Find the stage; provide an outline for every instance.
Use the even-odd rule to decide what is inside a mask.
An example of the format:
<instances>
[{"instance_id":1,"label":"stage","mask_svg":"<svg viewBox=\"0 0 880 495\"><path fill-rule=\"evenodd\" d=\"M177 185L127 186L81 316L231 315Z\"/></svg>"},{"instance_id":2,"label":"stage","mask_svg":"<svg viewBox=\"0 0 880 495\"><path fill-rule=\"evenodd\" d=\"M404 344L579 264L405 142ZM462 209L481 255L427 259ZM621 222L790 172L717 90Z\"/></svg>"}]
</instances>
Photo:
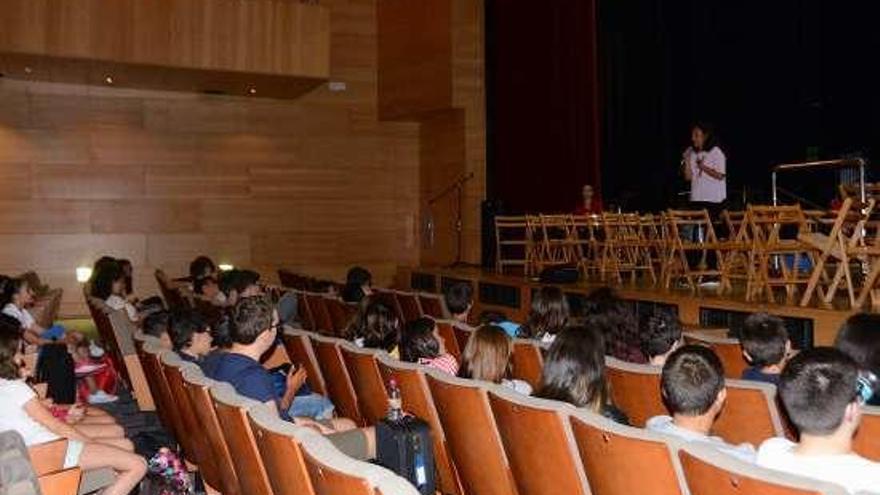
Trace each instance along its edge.
<instances>
[{"instance_id":1,"label":"stage","mask_svg":"<svg viewBox=\"0 0 880 495\"><path fill-rule=\"evenodd\" d=\"M692 327L712 328L737 327L748 314L760 311L783 317L796 347L815 345L831 345L841 324L855 311L847 309L831 309L744 301L744 296L717 296L711 288L695 295L686 289L663 290L659 288L625 284L614 287L623 299L633 302L638 312L651 311L653 307L660 306L675 310L683 324ZM473 314L477 317L484 311L500 311L513 321L524 322L530 306L532 289L543 286L536 280L517 275L499 275L493 271L479 268L401 267L398 271L397 285L408 290L439 293L448 284L459 281L469 282L474 289L475 303ZM605 285L597 282L579 282L574 284L559 285L566 293L573 311L577 312L584 296L594 289Z\"/></svg>"}]
</instances>

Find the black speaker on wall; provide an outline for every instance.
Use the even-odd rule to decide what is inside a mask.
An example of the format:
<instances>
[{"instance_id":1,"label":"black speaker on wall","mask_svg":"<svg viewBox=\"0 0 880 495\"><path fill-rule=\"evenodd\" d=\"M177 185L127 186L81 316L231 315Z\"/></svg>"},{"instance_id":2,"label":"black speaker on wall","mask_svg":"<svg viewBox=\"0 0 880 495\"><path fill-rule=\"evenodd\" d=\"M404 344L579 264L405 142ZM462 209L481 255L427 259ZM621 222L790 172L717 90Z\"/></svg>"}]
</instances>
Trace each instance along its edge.
<instances>
[{"instance_id":1,"label":"black speaker on wall","mask_svg":"<svg viewBox=\"0 0 880 495\"><path fill-rule=\"evenodd\" d=\"M503 213L503 206L501 200L493 199L488 199L481 202L481 244L482 250L481 263L484 268L494 269L496 261L495 222L495 216Z\"/></svg>"}]
</instances>

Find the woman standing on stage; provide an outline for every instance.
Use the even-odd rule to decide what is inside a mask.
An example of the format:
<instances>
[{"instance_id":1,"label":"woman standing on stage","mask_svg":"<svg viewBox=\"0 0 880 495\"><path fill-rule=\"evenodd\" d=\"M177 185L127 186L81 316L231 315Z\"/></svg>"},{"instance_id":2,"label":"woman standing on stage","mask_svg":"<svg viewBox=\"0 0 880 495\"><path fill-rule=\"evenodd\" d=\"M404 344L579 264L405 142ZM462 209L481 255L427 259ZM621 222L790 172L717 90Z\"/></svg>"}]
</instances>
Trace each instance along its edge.
<instances>
[{"instance_id":1,"label":"woman standing on stage","mask_svg":"<svg viewBox=\"0 0 880 495\"><path fill-rule=\"evenodd\" d=\"M690 199L692 206L707 209L713 216L720 212L722 205L727 197L726 174L726 159L724 154L717 144L714 132L710 125L703 123L697 123L691 129L691 138L692 146L688 147L683 154L682 163L684 178L691 183Z\"/></svg>"}]
</instances>

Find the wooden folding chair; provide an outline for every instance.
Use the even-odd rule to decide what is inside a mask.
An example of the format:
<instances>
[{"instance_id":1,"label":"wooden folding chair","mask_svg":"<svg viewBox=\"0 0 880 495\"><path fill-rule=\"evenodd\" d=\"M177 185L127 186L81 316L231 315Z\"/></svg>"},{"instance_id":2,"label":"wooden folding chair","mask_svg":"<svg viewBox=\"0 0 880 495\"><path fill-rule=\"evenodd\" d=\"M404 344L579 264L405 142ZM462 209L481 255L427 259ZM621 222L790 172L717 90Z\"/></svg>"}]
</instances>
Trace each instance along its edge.
<instances>
[{"instance_id":1,"label":"wooden folding chair","mask_svg":"<svg viewBox=\"0 0 880 495\"><path fill-rule=\"evenodd\" d=\"M728 288L732 289L733 281L741 281L744 285L754 278L753 244L748 222L748 211L734 211L724 210L721 214L721 219L727 230L727 238L723 240L725 261L724 265L727 279L732 283Z\"/></svg>"},{"instance_id":2,"label":"wooden folding chair","mask_svg":"<svg viewBox=\"0 0 880 495\"><path fill-rule=\"evenodd\" d=\"M607 280L610 275L612 283L623 283L623 275L627 274L631 283L635 283L639 272L644 272L649 276L652 284L656 284L657 280L651 255L652 244L644 236L641 218L638 214L625 214L603 213L602 218L604 237L600 274L603 281Z\"/></svg>"},{"instance_id":3,"label":"wooden folding chair","mask_svg":"<svg viewBox=\"0 0 880 495\"><path fill-rule=\"evenodd\" d=\"M531 398L502 387L491 387L488 394L490 406L519 492L524 494L541 493L590 494L590 489L582 465L579 461L577 448L573 439L568 417L575 409L559 402Z\"/></svg>"},{"instance_id":4,"label":"wooden folding chair","mask_svg":"<svg viewBox=\"0 0 880 495\"><path fill-rule=\"evenodd\" d=\"M373 425L379 422L387 416L389 406L388 397L385 385L377 365L377 357L379 351L367 349L360 349L348 342L344 342L338 345L343 358L357 398L360 412L362 416L368 425Z\"/></svg>"},{"instance_id":5,"label":"wooden folding chair","mask_svg":"<svg viewBox=\"0 0 880 495\"><path fill-rule=\"evenodd\" d=\"M303 366L307 373L307 383L313 392L323 395L327 395L325 382L318 362L310 341L308 333L304 331L290 328L286 328L281 336L285 349L292 362L299 366Z\"/></svg>"},{"instance_id":6,"label":"wooden folding chair","mask_svg":"<svg viewBox=\"0 0 880 495\"><path fill-rule=\"evenodd\" d=\"M495 226L496 254L496 273L503 274L506 267L511 266L518 266L523 268L524 272L528 273L529 269L528 264L533 247L526 219L522 216L496 216L494 220Z\"/></svg>"},{"instance_id":7,"label":"wooden folding chair","mask_svg":"<svg viewBox=\"0 0 880 495\"><path fill-rule=\"evenodd\" d=\"M589 484L593 495L639 494L644 495L684 495L688 493L675 450L679 442L644 429L620 425L613 421L588 411L578 410L570 415L571 426ZM650 473L649 477L639 473Z\"/></svg>"},{"instance_id":8,"label":"wooden folding chair","mask_svg":"<svg viewBox=\"0 0 880 495\"><path fill-rule=\"evenodd\" d=\"M282 420L274 413L267 411L265 407L255 407L248 409L247 413L260 455L273 491L275 495L314 495L314 491L305 462L301 446L301 439L304 435L303 428L296 427L291 423Z\"/></svg>"},{"instance_id":9,"label":"wooden folding chair","mask_svg":"<svg viewBox=\"0 0 880 495\"><path fill-rule=\"evenodd\" d=\"M708 331L690 331L683 334L685 341L690 344L697 344L709 347L717 354L723 365L726 378L737 379L741 378L744 371L749 367L749 363L744 358L741 345L738 339L726 337L726 330L717 331L713 330Z\"/></svg>"},{"instance_id":10,"label":"wooden folding chair","mask_svg":"<svg viewBox=\"0 0 880 495\"><path fill-rule=\"evenodd\" d=\"M193 407L200 426L200 430L211 450L220 479L213 479L205 478L205 482L213 488L226 495L237 495L242 494L234 466L235 462L224 437L223 430L215 412L209 391L217 382L205 377L199 368L185 368L182 375L184 390Z\"/></svg>"},{"instance_id":11,"label":"wooden folding chair","mask_svg":"<svg viewBox=\"0 0 880 495\"><path fill-rule=\"evenodd\" d=\"M692 211L668 210L664 215L667 237L666 257L663 264L662 276L664 288L669 289L675 281L683 281L692 292L697 292L706 277L718 277L720 281L718 291L722 292L729 289L729 282L725 268L723 252L726 247L724 243L717 239L711 219L707 210ZM716 264L714 268L708 265L708 253L714 253ZM695 267L688 258L694 253L701 258Z\"/></svg>"},{"instance_id":12,"label":"wooden folding chair","mask_svg":"<svg viewBox=\"0 0 880 495\"><path fill-rule=\"evenodd\" d=\"M650 417L668 414L663 402L660 389L661 377L661 371L660 367L625 362L611 357L606 357L606 376L609 383L614 404L626 413L632 425L642 428Z\"/></svg>"},{"instance_id":13,"label":"wooden folding chair","mask_svg":"<svg viewBox=\"0 0 880 495\"><path fill-rule=\"evenodd\" d=\"M880 444L877 440L880 433L880 407L874 406L863 406L861 423L854 439L853 448L855 452L862 456L870 459L876 462L880 462Z\"/></svg>"},{"instance_id":14,"label":"wooden folding chair","mask_svg":"<svg viewBox=\"0 0 880 495\"><path fill-rule=\"evenodd\" d=\"M794 303L798 288L809 283L810 275L804 275L800 266L801 259L807 259L811 266L816 267L816 248L799 240L810 231L804 215L799 205L789 206L759 206L749 205L748 210L748 220L753 242L754 280L747 285L746 299L752 301L764 296L771 302L775 302L774 288L780 287L784 289L787 303Z\"/></svg>"},{"instance_id":15,"label":"wooden folding chair","mask_svg":"<svg viewBox=\"0 0 880 495\"><path fill-rule=\"evenodd\" d=\"M513 351L511 357L511 377L517 379L525 381L531 386L533 390L538 390L540 386L543 372L543 358L540 346L533 339L515 339L513 343Z\"/></svg>"},{"instance_id":16,"label":"wooden folding chair","mask_svg":"<svg viewBox=\"0 0 880 495\"><path fill-rule=\"evenodd\" d=\"M585 281L595 277L601 277L602 241L603 237L602 226L602 217L598 215L571 215L570 220L571 224L570 229L575 256L579 269Z\"/></svg>"},{"instance_id":17,"label":"wooden folding chair","mask_svg":"<svg viewBox=\"0 0 880 495\"><path fill-rule=\"evenodd\" d=\"M385 354L378 356L378 366L385 384L394 377L400 390L403 410L429 423L432 439L439 490L443 494L459 495L463 494L458 474L452 460L445 434L424 374L424 367L396 360Z\"/></svg>"},{"instance_id":18,"label":"wooden folding chair","mask_svg":"<svg viewBox=\"0 0 880 495\"><path fill-rule=\"evenodd\" d=\"M763 468L722 453L710 445L691 443L680 446L679 456L687 485L692 495L846 495L846 490L837 485Z\"/></svg>"},{"instance_id":19,"label":"wooden folding chair","mask_svg":"<svg viewBox=\"0 0 880 495\"><path fill-rule=\"evenodd\" d=\"M430 370L425 374L442 425L447 438L452 456L460 478L464 493L471 495L508 495L517 493L516 483L513 477L489 403L486 391L477 382L450 377L444 373Z\"/></svg>"},{"instance_id":20,"label":"wooden folding chair","mask_svg":"<svg viewBox=\"0 0 880 495\"><path fill-rule=\"evenodd\" d=\"M358 404L358 399L351 379L339 348L343 340L314 335L310 335L311 343L327 388L328 396L335 406L339 416L349 418L359 425L364 425L365 423Z\"/></svg>"},{"instance_id":21,"label":"wooden folding chair","mask_svg":"<svg viewBox=\"0 0 880 495\"><path fill-rule=\"evenodd\" d=\"M250 423L247 417L247 410L252 407L267 406L237 394L232 386L227 383L217 382L209 390L214 409L230 453L235 458L234 467L242 494L255 495L274 495L269 480L268 475L262 461Z\"/></svg>"}]
</instances>

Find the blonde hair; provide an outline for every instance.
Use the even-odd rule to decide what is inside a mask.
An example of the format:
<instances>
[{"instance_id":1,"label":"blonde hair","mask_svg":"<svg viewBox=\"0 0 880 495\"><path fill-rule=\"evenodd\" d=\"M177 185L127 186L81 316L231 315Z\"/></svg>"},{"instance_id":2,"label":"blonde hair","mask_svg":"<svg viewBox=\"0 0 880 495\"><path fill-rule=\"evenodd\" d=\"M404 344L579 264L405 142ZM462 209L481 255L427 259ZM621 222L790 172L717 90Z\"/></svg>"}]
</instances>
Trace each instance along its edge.
<instances>
[{"instance_id":1,"label":"blonde hair","mask_svg":"<svg viewBox=\"0 0 880 495\"><path fill-rule=\"evenodd\" d=\"M512 340L503 329L495 325L483 325L473 332L462 354L462 360L460 373L462 377L499 383L507 376L510 370L510 357L512 353Z\"/></svg>"}]
</instances>

